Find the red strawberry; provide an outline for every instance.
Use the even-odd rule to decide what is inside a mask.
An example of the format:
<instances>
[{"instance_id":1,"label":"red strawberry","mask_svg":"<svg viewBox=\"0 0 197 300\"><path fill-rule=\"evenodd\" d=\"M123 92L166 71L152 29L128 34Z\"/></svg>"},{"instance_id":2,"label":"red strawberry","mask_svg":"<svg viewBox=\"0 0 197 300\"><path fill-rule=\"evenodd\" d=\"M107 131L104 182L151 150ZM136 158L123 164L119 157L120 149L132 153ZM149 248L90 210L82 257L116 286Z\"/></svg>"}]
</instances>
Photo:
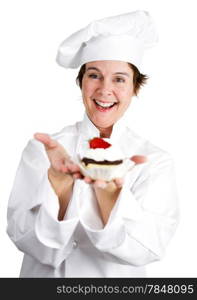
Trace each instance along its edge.
<instances>
[{"instance_id":1,"label":"red strawberry","mask_svg":"<svg viewBox=\"0 0 197 300\"><path fill-rule=\"evenodd\" d=\"M101 138L98 138L96 137L90 140L89 141L90 148L95 149L97 148L101 148L105 149L110 147L112 145Z\"/></svg>"}]
</instances>

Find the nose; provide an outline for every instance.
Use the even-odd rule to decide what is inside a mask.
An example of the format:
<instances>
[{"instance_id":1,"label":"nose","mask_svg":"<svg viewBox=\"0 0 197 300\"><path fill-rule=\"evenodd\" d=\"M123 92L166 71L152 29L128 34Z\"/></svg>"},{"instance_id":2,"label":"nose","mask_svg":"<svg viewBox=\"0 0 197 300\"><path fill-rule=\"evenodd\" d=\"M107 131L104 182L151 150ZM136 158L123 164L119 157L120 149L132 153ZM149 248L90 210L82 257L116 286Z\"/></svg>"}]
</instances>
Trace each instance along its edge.
<instances>
[{"instance_id":1,"label":"nose","mask_svg":"<svg viewBox=\"0 0 197 300\"><path fill-rule=\"evenodd\" d=\"M113 92L113 86L111 81L107 79L102 79L104 80L101 80L98 88L97 91L98 92L100 96L110 96Z\"/></svg>"}]
</instances>

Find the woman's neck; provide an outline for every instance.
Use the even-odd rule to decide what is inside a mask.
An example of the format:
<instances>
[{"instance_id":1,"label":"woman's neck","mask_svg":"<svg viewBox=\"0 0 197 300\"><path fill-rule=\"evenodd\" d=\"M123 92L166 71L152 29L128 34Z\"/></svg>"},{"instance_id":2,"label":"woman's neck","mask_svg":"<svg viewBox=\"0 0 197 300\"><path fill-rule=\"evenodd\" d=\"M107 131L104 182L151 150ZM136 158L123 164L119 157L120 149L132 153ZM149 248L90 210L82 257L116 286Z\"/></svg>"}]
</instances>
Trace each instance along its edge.
<instances>
[{"instance_id":1,"label":"woman's neck","mask_svg":"<svg viewBox=\"0 0 197 300\"><path fill-rule=\"evenodd\" d=\"M113 126L112 126L108 128L101 128L97 127L100 132L100 137L103 138L110 138L112 132Z\"/></svg>"}]
</instances>

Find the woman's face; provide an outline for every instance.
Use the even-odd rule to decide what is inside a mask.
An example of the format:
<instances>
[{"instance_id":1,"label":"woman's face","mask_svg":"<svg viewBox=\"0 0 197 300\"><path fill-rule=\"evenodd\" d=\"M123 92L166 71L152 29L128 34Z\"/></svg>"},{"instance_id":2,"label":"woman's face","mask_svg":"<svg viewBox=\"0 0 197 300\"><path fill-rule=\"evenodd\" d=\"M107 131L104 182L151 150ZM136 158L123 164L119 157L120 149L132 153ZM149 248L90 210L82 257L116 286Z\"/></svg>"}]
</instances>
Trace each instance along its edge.
<instances>
[{"instance_id":1,"label":"woman's face","mask_svg":"<svg viewBox=\"0 0 197 300\"><path fill-rule=\"evenodd\" d=\"M132 96L134 95L133 78L133 70L129 67L128 63L120 61L96 61L94 62L90 62L86 64L86 70L82 80L82 95L87 114L90 119L98 129L105 129L113 126L116 121L120 119L130 104Z\"/></svg>"}]
</instances>

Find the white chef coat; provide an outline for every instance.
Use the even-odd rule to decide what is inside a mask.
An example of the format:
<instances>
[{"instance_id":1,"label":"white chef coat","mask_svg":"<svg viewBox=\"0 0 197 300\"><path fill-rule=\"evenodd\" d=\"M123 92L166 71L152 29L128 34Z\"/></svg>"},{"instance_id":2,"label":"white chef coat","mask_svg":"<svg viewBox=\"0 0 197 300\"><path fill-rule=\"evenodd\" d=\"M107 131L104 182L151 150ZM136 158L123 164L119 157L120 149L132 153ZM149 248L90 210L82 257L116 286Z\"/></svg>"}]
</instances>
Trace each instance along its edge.
<instances>
[{"instance_id":1,"label":"white chef coat","mask_svg":"<svg viewBox=\"0 0 197 300\"><path fill-rule=\"evenodd\" d=\"M8 210L8 225L7 230L8 234L17 247L24 253L24 257L20 277L145 277L145 265L158 260L164 255L166 247L174 233L178 222L178 211L176 187L172 158L169 154L137 135L125 125L123 118L114 125L111 140L118 143L126 158L135 155L144 155L148 157L148 162L136 165L126 174L124 184L106 226L103 226L98 210L97 202L91 185L87 184L82 180L75 180L72 197L63 221L58 221L57 217L59 208L58 199L48 179L47 172L49 165L49 161L42 144L34 139L30 140L23 152L9 201ZM64 146L69 154L75 159L82 149L84 141L99 135L99 131L88 118L85 113L84 120L66 128L51 136Z\"/></svg>"}]
</instances>

